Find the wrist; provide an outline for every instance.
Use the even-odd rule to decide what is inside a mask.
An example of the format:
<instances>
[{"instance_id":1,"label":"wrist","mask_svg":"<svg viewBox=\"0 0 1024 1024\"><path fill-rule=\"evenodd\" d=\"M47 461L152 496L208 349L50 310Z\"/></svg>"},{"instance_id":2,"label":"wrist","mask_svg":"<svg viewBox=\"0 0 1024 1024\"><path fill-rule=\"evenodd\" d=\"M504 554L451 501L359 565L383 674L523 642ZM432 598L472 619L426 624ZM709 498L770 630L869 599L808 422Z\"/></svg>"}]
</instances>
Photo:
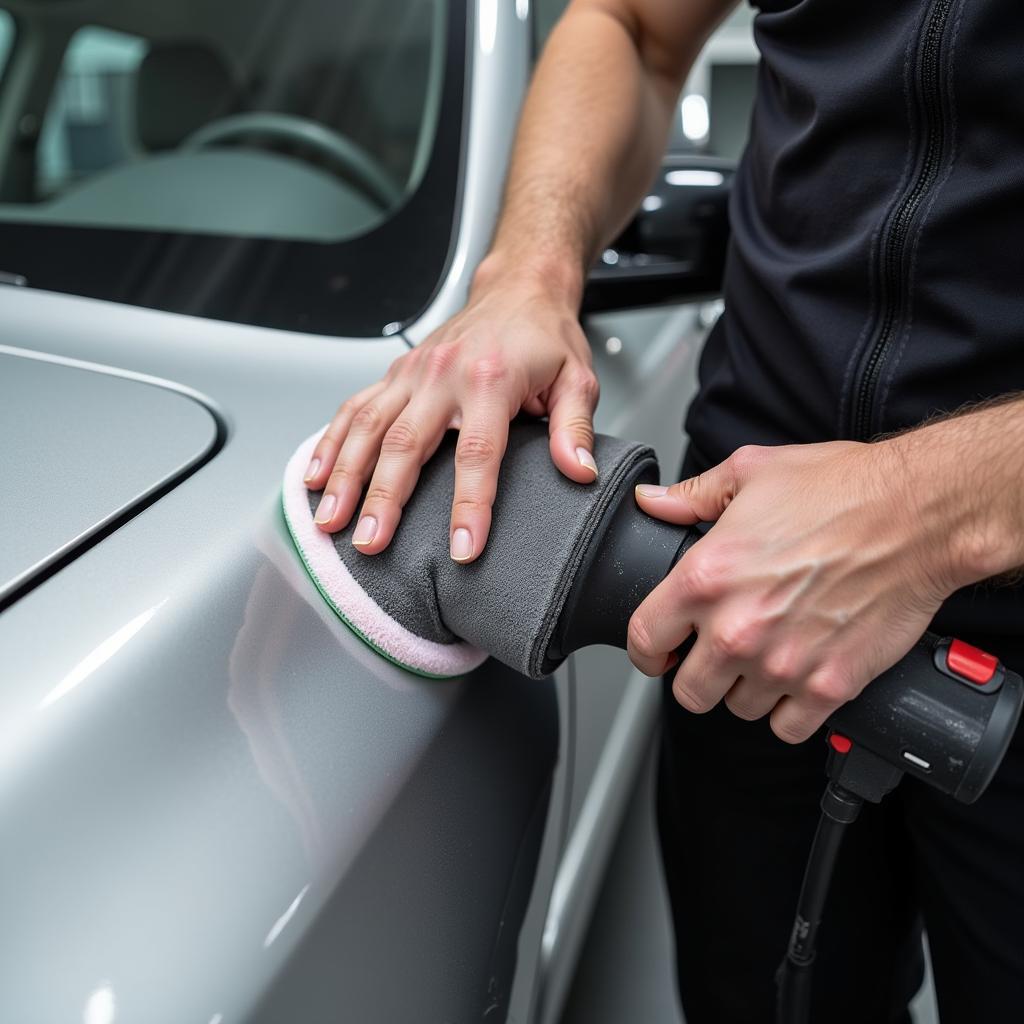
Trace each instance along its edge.
<instances>
[{"instance_id":1,"label":"wrist","mask_svg":"<svg viewBox=\"0 0 1024 1024\"><path fill-rule=\"evenodd\" d=\"M976 418L984 414L971 414L926 426L881 443L893 446L904 472L904 496L922 541L921 548L929 573L948 593L1020 566L1024 549L1020 511L1020 478L1008 473L1005 439Z\"/></svg>"},{"instance_id":2,"label":"wrist","mask_svg":"<svg viewBox=\"0 0 1024 1024\"><path fill-rule=\"evenodd\" d=\"M495 249L490 252L479 265L473 277L470 290L471 299L497 288L527 292L559 306L575 318L578 313L584 284L584 274L571 257L554 257Z\"/></svg>"}]
</instances>

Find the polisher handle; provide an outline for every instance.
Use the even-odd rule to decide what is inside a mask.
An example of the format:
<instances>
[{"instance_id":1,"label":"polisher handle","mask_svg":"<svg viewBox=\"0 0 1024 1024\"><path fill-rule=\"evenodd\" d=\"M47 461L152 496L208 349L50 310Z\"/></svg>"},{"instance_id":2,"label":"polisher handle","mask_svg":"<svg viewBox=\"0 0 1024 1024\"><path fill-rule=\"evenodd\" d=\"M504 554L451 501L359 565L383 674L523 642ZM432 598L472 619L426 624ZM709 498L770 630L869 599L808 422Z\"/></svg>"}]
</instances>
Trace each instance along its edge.
<instances>
[{"instance_id":1,"label":"polisher handle","mask_svg":"<svg viewBox=\"0 0 1024 1024\"><path fill-rule=\"evenodd\" d=\"M996 657L959 640L926 633L910 652L875 680L855 699L837 710L829 720L830 774L841 786L876 803L906 772L965 803L973 803L986 788L1010 744L1024 704L1024 684L1018 674L1005 668Z\"/></svg>"}]
</instances>

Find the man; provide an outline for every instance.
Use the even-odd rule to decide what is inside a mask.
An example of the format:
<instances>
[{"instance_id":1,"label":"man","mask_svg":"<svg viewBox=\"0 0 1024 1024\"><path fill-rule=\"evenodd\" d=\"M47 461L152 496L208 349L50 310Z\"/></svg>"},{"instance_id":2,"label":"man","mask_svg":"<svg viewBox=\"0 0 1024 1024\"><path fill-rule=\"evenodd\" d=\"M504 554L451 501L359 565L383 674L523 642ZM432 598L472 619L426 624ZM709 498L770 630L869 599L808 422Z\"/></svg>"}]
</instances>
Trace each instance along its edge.
<instances>
[{"instance_id":1,"label":"man","mask_svg":"<svg viewBox=\"0 0 1024 1024\"><path fill-rule=\"evenodd\" d=\"M1013 394L1024 388L1024 116L1024 19L1017 0L764 0L756 27L763 58L751 136L731 200L732 236L725 281L726 311L703 353L700 391L689 412L686 480L667 489L641 488L637 500L650 515L680 523L718 521L635 613L629 632L630 657L650 676L669 671L682 641L698 634L668 691L658 807L663 853L675 917L681 997L689 1024L772 1021L773 973L781 959L822 785L823 743L807 741L832 711L905 653L932 621L1024 669L1024 602L1019 588L977 583L1024 564L1024 401ZM500 224L462 312L341 409L316 450L307 483L327 488L316 519L327 532L347 525L367 484L353 541L370 557L389 544L422 465L448 428L459 429L450 557L471 562L484 548L509 420L520 412L549 416L552 458L562 473L583 485L595 478L591 423L598 388L576 316L586 269L628 218L656 170L682 84L696 54L731 6L726 0L573 0L547 45L524 110ZM909 780L856 825L839 864L818 963L814 1021L904 1021L921 972L920 923L927 927L943 1024L1020 1020L1024 1001L1024 740L1018 739L981 804L964 808Z\"/></svg>"}]
</instances>

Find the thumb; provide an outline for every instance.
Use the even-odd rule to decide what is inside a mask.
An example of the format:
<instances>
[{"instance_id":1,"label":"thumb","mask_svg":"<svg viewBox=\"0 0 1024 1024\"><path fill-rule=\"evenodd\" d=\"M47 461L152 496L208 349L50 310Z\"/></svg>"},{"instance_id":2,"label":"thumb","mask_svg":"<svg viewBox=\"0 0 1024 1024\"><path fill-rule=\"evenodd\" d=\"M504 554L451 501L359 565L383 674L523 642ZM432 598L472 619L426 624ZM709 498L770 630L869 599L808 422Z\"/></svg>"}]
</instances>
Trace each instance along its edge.
<instances>
[{"instance_id":1,"label":"thumb","mask_svg":"<svg viewBox=\"0 0 1024 1024\"><path fill-rule=\"evenodd\" d=\"M593 413L597 403L599 391L597 378L589 369L579 367L574 369L564 369L552 386L548 404L550 453L554 463L564 475L579 483L591 483L598 477L598 468L593 456L594 437L593 426Z\"/></svg>"},{"instance_id":2,"label":"thumb","mask_svg":"<svg viewBox=\"0 0 1024 1024\"><path fill-rule=\"evenodd\" d=\"M698 522L712 522L718 519L741 488L748 476L751 463L757 455L753 446L739 449L725 461L701 474L686 479L667 487L645 484L638 485L635 490L637 504L647 514L664 521L681 525L692 525Z\"/></svg>"}]
</instances>

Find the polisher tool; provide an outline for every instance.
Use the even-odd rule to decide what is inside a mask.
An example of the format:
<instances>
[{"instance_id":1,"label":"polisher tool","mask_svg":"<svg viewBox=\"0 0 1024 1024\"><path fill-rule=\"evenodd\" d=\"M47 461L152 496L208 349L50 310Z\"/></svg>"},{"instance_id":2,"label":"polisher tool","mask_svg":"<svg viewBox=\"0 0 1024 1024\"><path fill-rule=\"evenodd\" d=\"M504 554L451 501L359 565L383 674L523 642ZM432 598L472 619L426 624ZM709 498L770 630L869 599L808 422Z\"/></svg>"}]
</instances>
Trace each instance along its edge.
<instances>
[{"instance_id":1,"label":"polisher tool","mask_svg":"<svg viewBox=\"0 0 1024 1024\"><path fill-rule=\"evenodd\" d=\"M550 673L572 652L595 643L625 648L628 621L637 606L701 537L700 530L662 523L641 513L633 498L635 484L658 482L658 464L651 448L599 435L593 452L601 474L592 485L578 485L562 476L551 463L545 424L516 421L502 465L489 542L476 562L458 566L448 556L448 529L454 484L453 439L447 440L425 467L391 546L369 558L351 545L351 527L330 537L312 523L320 495L306 490L301 477L319 433L300 446L286 469L283 491L285 518L307 570L332 608L355 632L387 658L426 677L451 677L470 671L491 655L534 679ZM863 800L879 802L906 773L967 804L979 798L994 775L1011 740L1024 703L1024 682L992 656L959 640L926 634L906 656L830 717L826 731L829 782L822 800L822 817L808 863L787 955L779 973L779 1024L797 1024L808 1019L815 941L842 831L856 817Z\"/></svg>"}]
</instances>

